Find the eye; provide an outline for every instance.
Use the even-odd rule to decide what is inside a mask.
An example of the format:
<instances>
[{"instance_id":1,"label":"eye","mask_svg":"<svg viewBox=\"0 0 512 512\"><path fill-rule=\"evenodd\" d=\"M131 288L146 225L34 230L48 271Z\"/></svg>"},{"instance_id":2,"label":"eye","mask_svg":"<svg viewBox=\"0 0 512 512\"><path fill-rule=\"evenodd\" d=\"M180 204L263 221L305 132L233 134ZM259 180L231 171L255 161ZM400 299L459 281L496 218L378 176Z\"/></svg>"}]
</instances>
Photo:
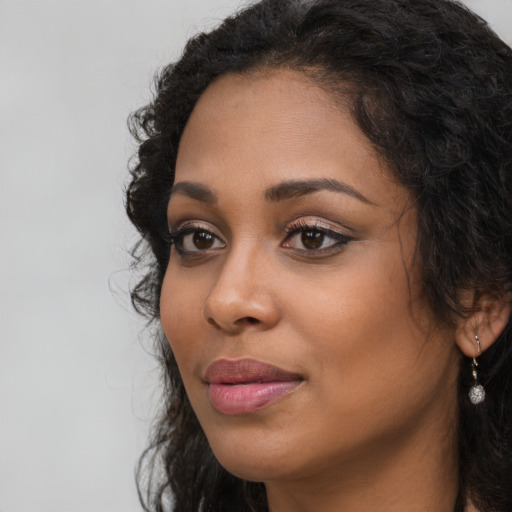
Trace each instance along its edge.
<instances>
[{"instance_id":1,"label":"eye","mask_svg":"<svg viewBox=\"0 0 512 512\"><path fill-rule=\"evenodd\" d=\"M177 251L182 255L205 252L210 250L219 249L225 247L225 243L213 233L203 228L191 226L187 226L170 233L171 243L175 246Z\"/></svg>"},{"instance_id":2,"label":"eye","mask_svg":"<svg viewBox=\"0 0 512 512\"><path fill-rule=\"evenodd\" d=\"M301 221L298 225L292 225L287 230L287 236L281 247L289 248L296 251L313 253L318 254L323 254L338 250L353 239L328 227L318 224L309 224Z\"/></svg>"}]
</instances>

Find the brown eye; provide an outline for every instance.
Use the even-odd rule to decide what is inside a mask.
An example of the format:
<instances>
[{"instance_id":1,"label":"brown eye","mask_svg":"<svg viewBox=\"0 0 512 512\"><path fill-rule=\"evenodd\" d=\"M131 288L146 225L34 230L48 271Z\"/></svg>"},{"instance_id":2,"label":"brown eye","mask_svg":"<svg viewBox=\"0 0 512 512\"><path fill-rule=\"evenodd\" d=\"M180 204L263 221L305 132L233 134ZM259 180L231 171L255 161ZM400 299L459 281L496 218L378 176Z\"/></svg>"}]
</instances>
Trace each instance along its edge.
<instances>
[{"instance_id":1,"label":"brown eye","mask_svg":"<svg viewBox=\"0 0 512 512\"><path fill-rule=\"evenodd\" d=\"M180 230L170 233L171 242L179 253L184 257L193 253L198 256L203 252L209 254L209 250L215 250L224 248L225 244L220 238L208 230L197 228L193 226L187 226Z\"/></svg>"},{"instance_id":2,"label":"brown eye","mask_svg":"<svg viewBox=\"0 0 512 512\"><path fill-rule=\"evenodd\" d=\"M197 250L205 250L209 249L213 247L215 241L215 237L210 233L202 231L196 231L193 235L192 240L193 244Z\"/></svg>"},{"instance_id":3,"label":"brown eye","mask_svg":"<svg viewBox=\"0 0 512 512\"><path fill-rule=\"evenodd\" d=\"M342 250L343 246L350 242L353 238L345 235L326 226L313 224L309 225L301 222L296 225L289 228L286 238L282 244L282 247L287 248L311 257L322 257Z\"/></svg>"},{"instance_id":4,"label":"brown eye","mask_svg":"<svg viewBox=\"0 0 512 512\"><path fill-rule=\"evenodd\" d=\"M308 231L303 231L301 235L301 241L303 246L307 249L312 250L320 248L323 245L325 234L319 231L310 230Z\"/></svg>"}]
</instances>

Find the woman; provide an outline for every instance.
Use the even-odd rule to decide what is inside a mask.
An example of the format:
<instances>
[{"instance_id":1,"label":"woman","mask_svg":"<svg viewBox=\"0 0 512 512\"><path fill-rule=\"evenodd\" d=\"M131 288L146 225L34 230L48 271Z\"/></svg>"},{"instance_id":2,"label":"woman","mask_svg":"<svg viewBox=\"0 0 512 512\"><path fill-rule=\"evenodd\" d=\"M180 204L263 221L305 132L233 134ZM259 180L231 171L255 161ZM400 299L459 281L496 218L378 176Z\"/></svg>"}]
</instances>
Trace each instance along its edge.
<instances>
[{"instance_id":1,"label":"woman","mask_svg":"<svg viewBox=\"0 0 512 512\"><path fill-rule=\"evenodd\" d=\"M127 194L127 212L145 240L135 251L139 261L149 255L147 273L132 294L135 305L163 328L159 341L165 378L166 402L160 422L138 472L146 510L207 511L512 511L512 334L510 324L512 268L512 52L479 18L450 0L264 0L226 20L219 28L190 40L180 61L164 69L158 78L155 100L132 117L132 130L141 143Z\"/></svg>"}]
</instances>

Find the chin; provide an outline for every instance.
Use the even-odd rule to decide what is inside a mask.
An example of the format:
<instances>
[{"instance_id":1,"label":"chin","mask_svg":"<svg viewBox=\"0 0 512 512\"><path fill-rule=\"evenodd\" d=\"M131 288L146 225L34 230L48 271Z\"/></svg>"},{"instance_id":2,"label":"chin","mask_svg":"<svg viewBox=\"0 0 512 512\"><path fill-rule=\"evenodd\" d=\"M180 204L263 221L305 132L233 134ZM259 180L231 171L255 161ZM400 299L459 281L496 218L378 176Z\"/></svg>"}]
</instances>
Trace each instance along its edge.
<instances>
[{"instance_id":1,"label":"chin","mask_svg":"<svg viewBox=\"0 0 512 512\"><path fill-rule=\"evenodd\" d=\"M295 459L298 452L297 448L293 450L289 443L272 435L264 436L255 434L244 436L228 434L224 431L216 436L207 436L214 455L222 466L236 477L250 481L259 482L278 479L297 472L297 467L301 463Z\"/></svg>"}]
</instances>

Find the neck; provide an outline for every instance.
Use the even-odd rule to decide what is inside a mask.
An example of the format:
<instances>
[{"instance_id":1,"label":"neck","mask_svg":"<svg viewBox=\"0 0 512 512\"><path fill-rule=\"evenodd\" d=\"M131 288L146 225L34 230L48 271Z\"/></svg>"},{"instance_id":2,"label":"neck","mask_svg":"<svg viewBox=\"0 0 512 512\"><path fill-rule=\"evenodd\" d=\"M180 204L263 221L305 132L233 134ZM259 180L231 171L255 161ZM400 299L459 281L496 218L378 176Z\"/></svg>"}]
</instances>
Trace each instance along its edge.
<instances>
[{"instance_id":1,"label":"neck","mask_svg":"<svg viewBox=\"0 0 512 512\"><path fill-rule=\"evenodd\" d=\"M295 480L267 482L266 486L270 512L368 512L432 512L453 512L458 488L458 449L456 439L456 425L451 424L449 420L454 415L445 411L434 421L426 422L419 428L401 432L388 440L381 440L373 446L368 446L348 456L332 470L328 471L323 468Z\"/></svg>"}]
</instances>

